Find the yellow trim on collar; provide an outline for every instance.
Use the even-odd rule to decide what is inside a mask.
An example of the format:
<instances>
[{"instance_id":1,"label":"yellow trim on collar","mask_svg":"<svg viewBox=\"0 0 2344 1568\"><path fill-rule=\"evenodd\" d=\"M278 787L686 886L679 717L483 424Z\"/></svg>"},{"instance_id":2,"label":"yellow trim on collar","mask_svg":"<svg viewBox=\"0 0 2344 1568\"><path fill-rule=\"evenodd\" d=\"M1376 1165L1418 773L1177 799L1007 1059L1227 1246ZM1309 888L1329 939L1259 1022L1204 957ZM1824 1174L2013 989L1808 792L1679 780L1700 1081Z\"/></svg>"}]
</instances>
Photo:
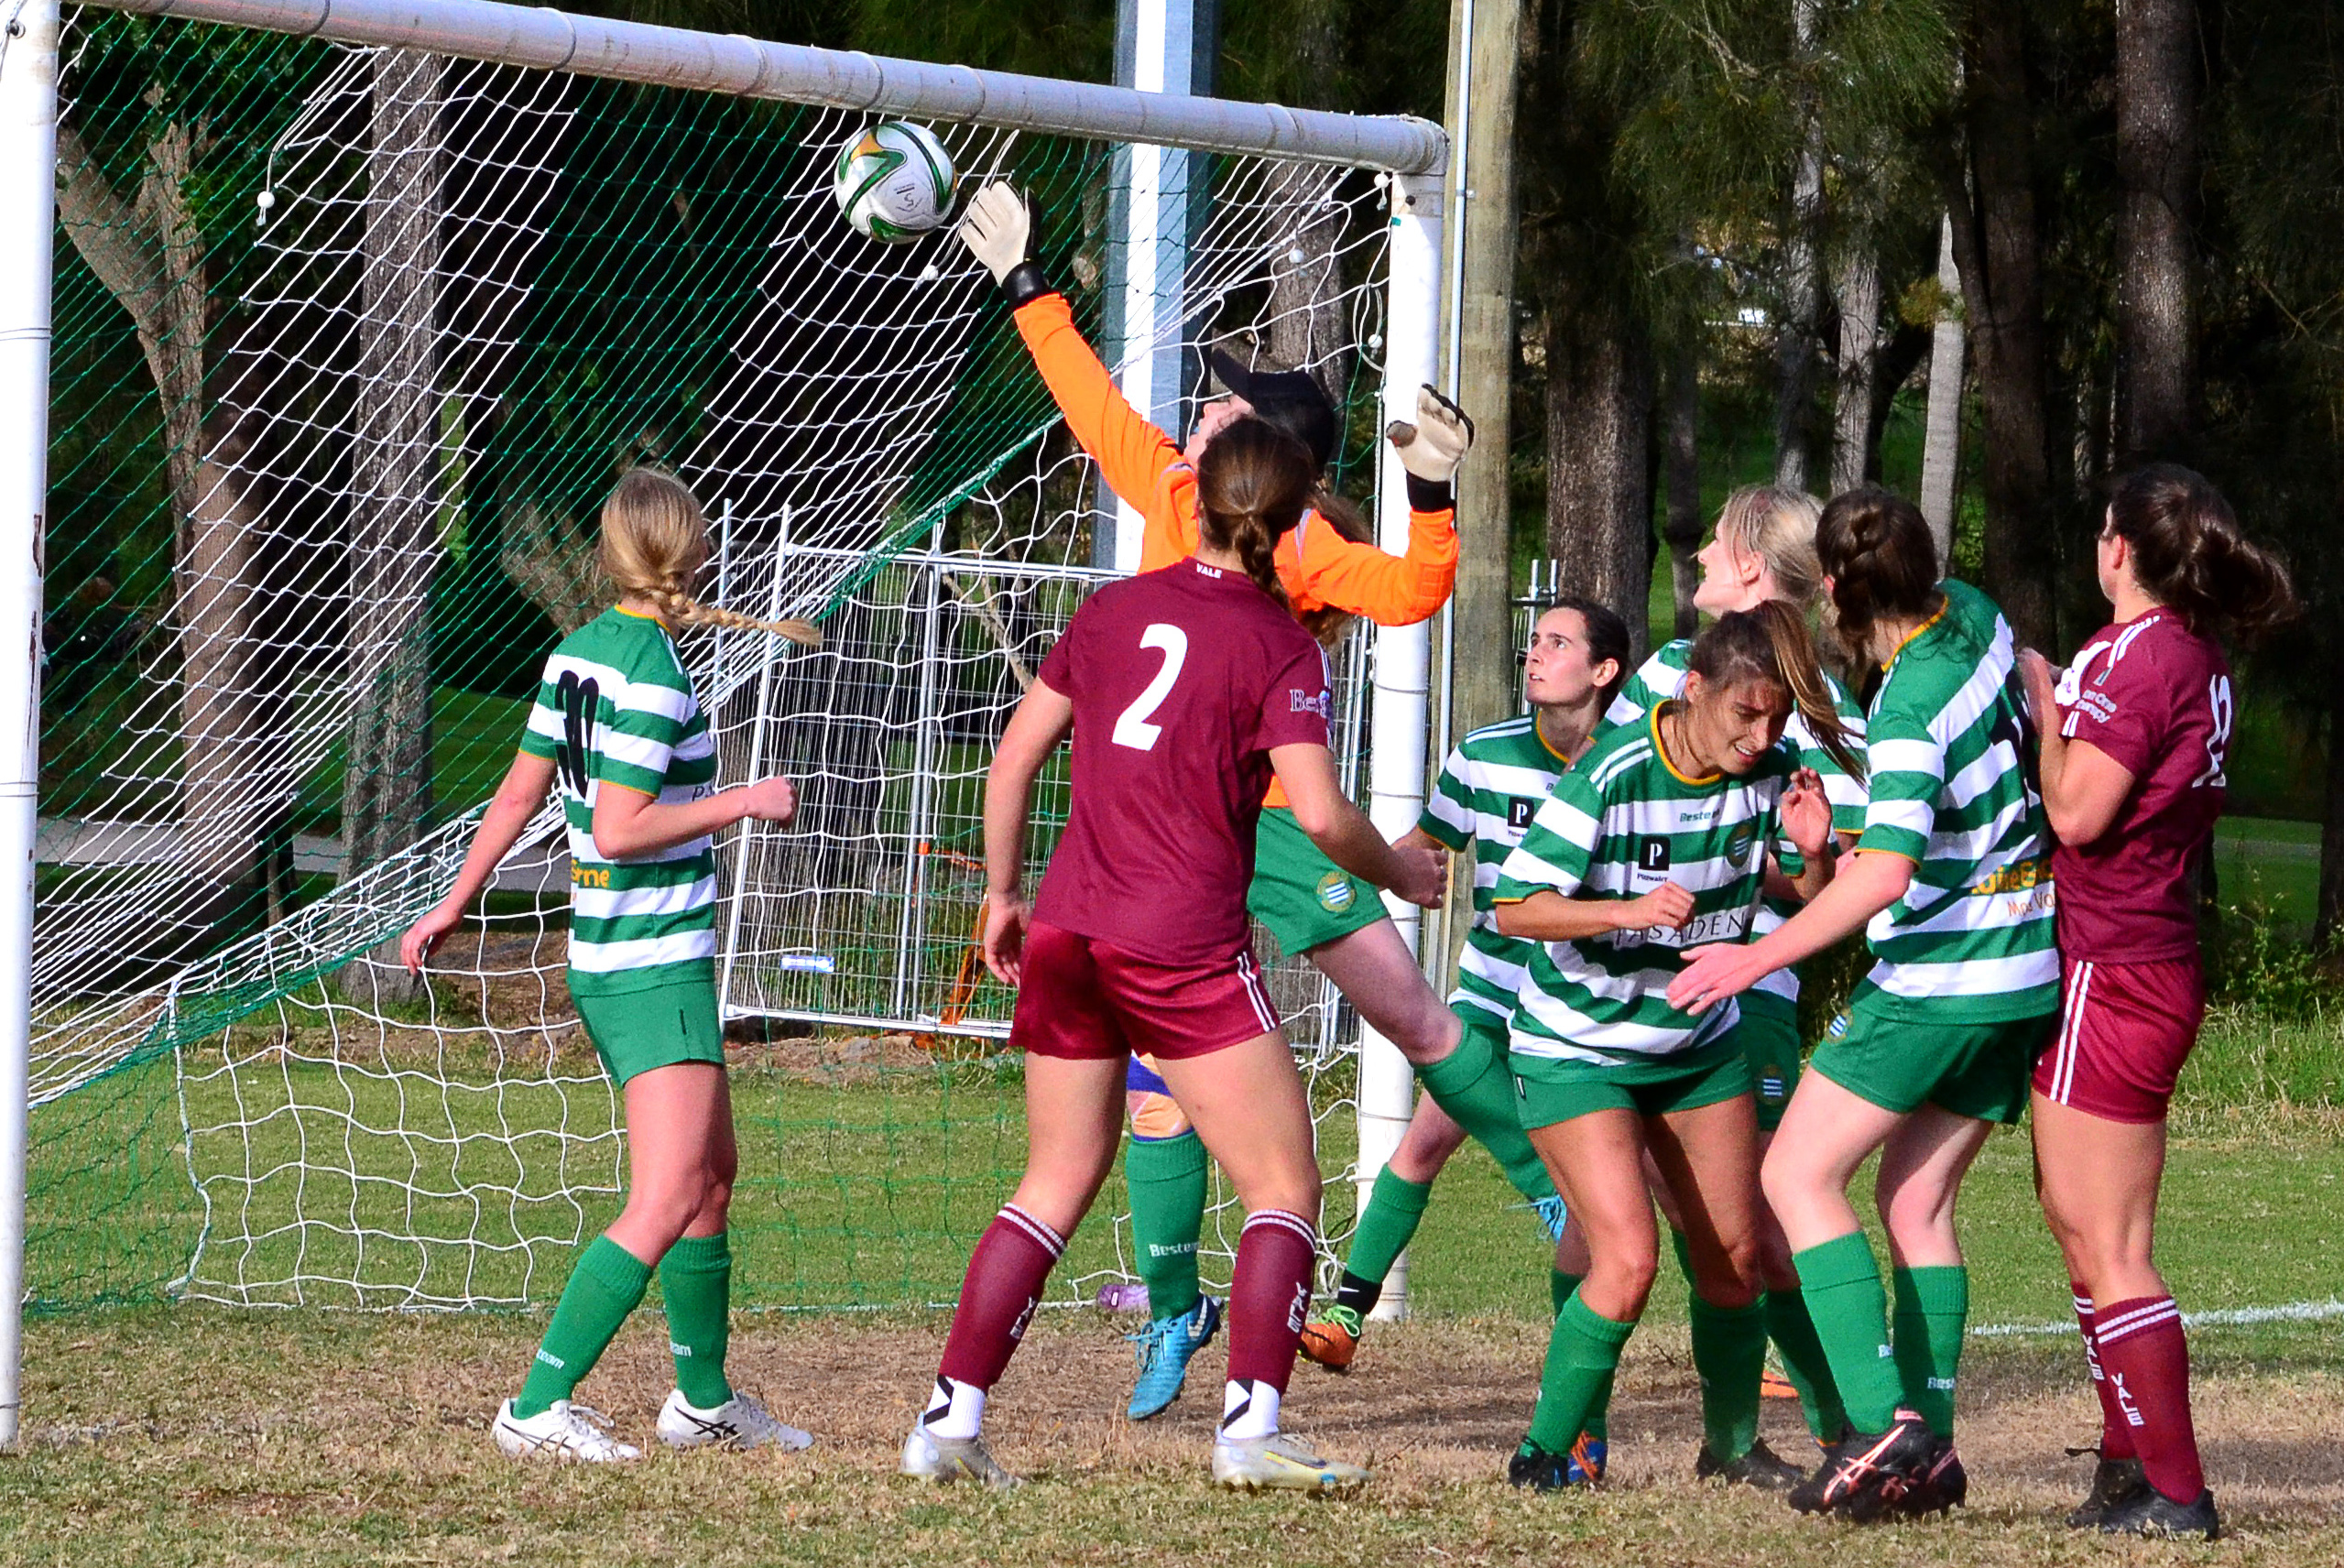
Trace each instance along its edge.
<instances>
[{"instance_id":1,"label":"yellow trim on collar","mask_svg":"<svg viewBox=\"0 0 2344 1568\"><path fill-rule=\"evenodd\" d=\"M1648 721L1651 739L1655 756L1661 760L1667 770L1678 782L1695 786L1704 786L1716 783L1724 776L1721 769L1703 777L1689 776L1678 768L1669 756L1660 733L1659 725L1662 711L1672 702L1682 702L1682 698L1673 698L1653 705Z\"/></svg>"},{"instance_id":2,"label":"yellow trim on collar","mask_svg":"<svg viewBox=\"0 0 2344 1568\"><path fill-rule=\"evenodd\" d=\"M1911 644L1935 626L1946 614L1950 607L1950 599L1940 591L1941 604L1939 609L1902 639L1880 667L1885 673Z\"/></svg>"}]
</instances>

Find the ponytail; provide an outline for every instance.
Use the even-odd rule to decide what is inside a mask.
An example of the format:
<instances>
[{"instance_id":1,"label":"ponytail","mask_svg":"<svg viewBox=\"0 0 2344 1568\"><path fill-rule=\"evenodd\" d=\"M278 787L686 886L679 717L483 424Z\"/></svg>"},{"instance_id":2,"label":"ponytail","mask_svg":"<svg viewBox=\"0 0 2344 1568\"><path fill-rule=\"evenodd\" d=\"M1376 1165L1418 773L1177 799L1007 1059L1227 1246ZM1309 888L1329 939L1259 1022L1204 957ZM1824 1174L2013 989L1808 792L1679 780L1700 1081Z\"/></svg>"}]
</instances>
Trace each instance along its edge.
<instances>
[{"instance_id":1,"label":"ponytail","mask_svg":"<svg viewBox=\"0 0 2344 1568\"><path fill-rule=\"evenodd\" d=\"M1728 613L1699 636L1690 651L1686 667L1714 689L1753 679L1783 688L1819 744L1847 774L1861 780L1867 767L1838 712L1804 620L1794 608L1781 601L1766 601L1750 611Z\"/></svg>"},{"instance_id":2,"label":"ponytail","mask_svg":"<svg viewBox=\"0 0 2344 1568\"><path fill-rule=\"evenodd\" d=\"M1317 483L1316 466L1301 441L1257 418L1242 417L1216 431L1198 463L1199 536L1208 547L1234 550L1250 580L1282 606L1290 604L1273 560L1277 542L1296 527Z\"/></svg>"},{"instance_id":3,"label":"ponytail","mask_svg":"<svg viewBox=\"0 0 2344 1568\"><path fill-rule=\"evenodd\" d=\"M769 632L805 647L819 647L823 639L820 629L802 620L767 621L699 602L690 592L692 582L709 560L710 547L705 516L691 490L680 479L657 468L635 467L625 473L602 507L599 561L604 573L619 591L649 599L670 623Z\"/></svg>"},{"instance_id":4,"label":"ponytail","mask_svg":"<svg viewBox=\"0 0 2344 1568\"><path fill-rule=\"evenodd\" d=\"M1320 525L1332 527L1337 535L1354 543L1374 543L1374 529L1355 502L1328 487L1322 480L1314 489L1307 507ZM1328 604L1301 614L1296 617L1324 648L1334 648L1359 617L1354 613Z\"/></svg>"},{"instance_id":5,"label":"ponytail","mask_svg":"<svg viewBox=\"0 0 2344 1568\"><path fill-rule=\"evenodd\" d=\"M2275 555L2244 537L2227 501L2204 476L2179 465L2160 463L2132 472L2118 482L2109 507L2109 528L2129 544L2135 580L2148 594L2177 614L2195 630L2206 635L2224 635L2251 645L2295 617L2301 607L2285 566Z\"/></svg>"}]
</instances>

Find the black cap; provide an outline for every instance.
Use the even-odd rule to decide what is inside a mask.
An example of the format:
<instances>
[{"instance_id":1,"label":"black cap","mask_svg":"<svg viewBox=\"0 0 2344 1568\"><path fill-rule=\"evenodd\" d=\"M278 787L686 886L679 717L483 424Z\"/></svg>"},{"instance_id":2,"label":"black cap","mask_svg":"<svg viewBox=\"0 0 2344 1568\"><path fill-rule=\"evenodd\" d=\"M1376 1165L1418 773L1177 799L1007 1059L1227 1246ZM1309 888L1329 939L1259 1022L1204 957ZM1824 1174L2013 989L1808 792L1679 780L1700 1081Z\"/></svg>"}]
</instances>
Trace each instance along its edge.
<instances>
[{"instance_id":1,"label":"black cap","mask_svg":"<svg viewBox=\"0 0 2344 1568\"><path fill-rule=\"evenodd\" d=\"M1338 426L1335 409L1316 379L1304 371L1248 368L1223 350L1212 349L1207 357L1214 377L1229 392L1244 399L1259 418L1304 443L1322 470L1334 457Z\"/></svg>"}]
</instances>

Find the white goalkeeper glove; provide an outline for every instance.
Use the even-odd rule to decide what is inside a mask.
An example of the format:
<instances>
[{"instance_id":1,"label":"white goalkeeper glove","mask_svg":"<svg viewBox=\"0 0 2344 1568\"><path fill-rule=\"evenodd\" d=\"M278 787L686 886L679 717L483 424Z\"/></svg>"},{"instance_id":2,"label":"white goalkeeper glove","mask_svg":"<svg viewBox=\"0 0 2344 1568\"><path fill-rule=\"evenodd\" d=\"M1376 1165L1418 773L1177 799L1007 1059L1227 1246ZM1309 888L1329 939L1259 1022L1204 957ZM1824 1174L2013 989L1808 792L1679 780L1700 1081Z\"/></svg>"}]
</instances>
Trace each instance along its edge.
<instances>
[{"instance_id":1,"label":"white goalkeeper glove","mask_svg":"<svg viewBox=\"0 0 2344 1568\"><path fill-rule=\"evenodd\" d=\"M1461 408L1427 384L1418 392L1415 422L1394 420L1385 433L1398 452L1405 472L1432 485L1451 485L1456 469L1474 441L1474 425Z\"/></svg>"},{"instance_id":2,"label":"white goalkeeper glove","mask_svg":"<svg viewBox=\"0 0 2344 1568\"><path fill-rule=\"evenodd\" d=\"M963 244L992 274L997 283L1006 283L1011 273L1029 258L1031 222L1025 201L1006 181L995 180L986 185L972 199L956 234Z\"/></svg>"}]
</instances>

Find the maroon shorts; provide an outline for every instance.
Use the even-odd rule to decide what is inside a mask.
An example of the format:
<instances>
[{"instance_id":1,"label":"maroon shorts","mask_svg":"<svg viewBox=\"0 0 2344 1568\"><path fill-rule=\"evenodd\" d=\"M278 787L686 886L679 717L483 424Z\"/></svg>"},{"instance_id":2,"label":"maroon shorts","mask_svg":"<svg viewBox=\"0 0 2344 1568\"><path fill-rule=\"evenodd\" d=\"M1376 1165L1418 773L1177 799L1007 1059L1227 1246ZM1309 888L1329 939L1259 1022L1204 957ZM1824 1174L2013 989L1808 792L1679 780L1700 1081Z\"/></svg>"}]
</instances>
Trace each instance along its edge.
<instances>
[{"instance_id":1,"label":"maroon shorts","mask_svg":"<svg viewBox=\"0 0 2344 1568\"><path fill-rule=\"evenodd\" d=\"M2069 958L2065 961L2061 1015L2054 1043L2036 1062L2033 1087L2046 1099L2110 1121L2145 1125L2164 1119L2181 1067L2194 1047L2205 1008L2202 967L2197 956L2127 964Z\"/></svg>"},{"instance_id":2,"label":"maroon shorts","mask_svg":"<svg viewBox=\"0 0 2344 1568\"><path fill-rule=\"evenodd\" d=\"M1205 1055L1269 1032L1280 1025L1249 945L1225 958L1207 963L1168 964L1036 920L1027 933L1010 1041L1011 1048L1066 1060L1110 1060L1132 1053L1175 1060Z\"/></svg>"}]
</instances>

